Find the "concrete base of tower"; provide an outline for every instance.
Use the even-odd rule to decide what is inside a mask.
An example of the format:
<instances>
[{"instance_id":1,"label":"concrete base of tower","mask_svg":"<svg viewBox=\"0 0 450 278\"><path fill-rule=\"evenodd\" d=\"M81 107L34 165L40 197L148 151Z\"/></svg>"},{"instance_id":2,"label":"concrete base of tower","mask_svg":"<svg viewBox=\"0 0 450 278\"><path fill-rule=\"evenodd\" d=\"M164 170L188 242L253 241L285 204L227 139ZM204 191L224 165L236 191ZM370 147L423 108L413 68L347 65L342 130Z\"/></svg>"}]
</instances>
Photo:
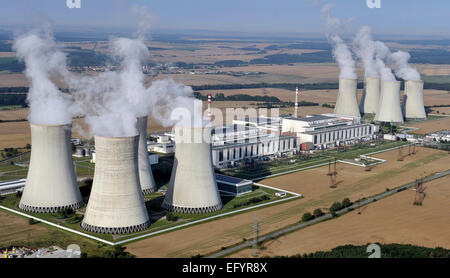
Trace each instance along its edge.
<instances>
[{"instance_id":1,"label":"concrete base of tower","mask_svg":"<svg viewBox=\"0 0 450 278\"><path fill-rule=\"evenodd\" d=\"M150 226L151 222L147 220L147 222L137 225L126 227L103 227L95 226L82 222L80 226L85 230L91 232L103 234L122 234L138 232L146 229Z\"/></svg>"},{"instance_id":2,"label":"concrete base of tower","mask_svg":"<svg viewBox=\"0 0 450 278\"><path fill-rule=\"evenodd\" d=\"M22 210L29 212L36 213L54 213L64 211L65 209L69 209L76 210L84 206L84 203L85 202L81 201L74 204L62 206L42 207L32 206L21 203L19 204L19 208Z\"/></svg>"},{"instance_id":3,"label":"concrete base of tower","mask_svg":"<svg viewBox=\"0 0 450 278\"><path fill-rule=\"evenodd\" d=\"M223 206L222 204L218 204L213 206L205 207L196 207L198 208L190 207L184 207L176 206L165 203L163 203L161 207L171 212L185 213L192 214L212 213L220 210L224 207Z\"/></svg>"}]
</instances>

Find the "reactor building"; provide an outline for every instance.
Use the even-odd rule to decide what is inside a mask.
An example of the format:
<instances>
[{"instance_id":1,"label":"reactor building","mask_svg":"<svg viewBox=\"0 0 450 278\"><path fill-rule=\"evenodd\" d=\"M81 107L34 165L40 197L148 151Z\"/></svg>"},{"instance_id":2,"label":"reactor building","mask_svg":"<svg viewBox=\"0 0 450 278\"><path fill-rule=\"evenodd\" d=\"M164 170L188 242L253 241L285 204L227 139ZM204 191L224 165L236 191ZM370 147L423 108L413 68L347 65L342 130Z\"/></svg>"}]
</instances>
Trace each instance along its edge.
<instances>
[{"instance_id":1,"label":"reactor building","mask_svg":"<svg viewBox=\"0 0 450 278\"><path fill-rule=\"evenodd\" d=\"M360 112L357 99L357 79L345 79L341 78L339 81L339 89L338 96L335 107L334 114L355 117L360 117Z\"/></svg>"},{"instance_id":2,"label":"reactor building","mask_svg":"<svg viewBox=\"0 0 450 278\"><path fill-rule=\"evenodd\" d=\"M380 101L379 108L375 117L374 120L379 122L402 123L404 122L403 117L400 101L400 81L382 81L381 86L381 96Z\"/></svg>"},{"instance_id":3,"label":"reactor building","mask_svg":"<svg viewBox=\"0 0 450 278\"><path fill-rule=\"evenodd\" d=\"M137 129L139 133L138 158L139 175L142 191L144 195L152 193L156 191L156 184L153 176L152 171L150 164L149 159L147 144L147 124L148 116L144 116L146 117L141 117L137 118Z\"/></svg>"},{"instance_id":4,"label":"reactor building","mask_svg":"<svg viewBox=\"0 0 450 278\"><path fill-rule=\"evenodd\" d=\"M144 201L139 178L138 159L138 153L139 135L128 137L111 137L95 136L96 154L96 162L93 183L88 203L81 226L85 230L96 233L115 234L136 232L145 229L150 226L149 218Z\"/></svg>"},{"instance_id":5,"label":"reactor building","mask_svg":"<svg viewBox=\"0 0 450 278\"><path fill-rule=\"evenodd\" d=\"M424 82L421 80L406 80L405 82L404 101L403 106L404 104L404 114L406 119L425 119L427 118L424 106L424 91L423 93Z\"/></svg>"},{"instance_id":6,"label":"reactor building","mask_svg":"<svg viewBox=\"0 0 450 278\"><path fill-rule=\"evenodd\" d=\"M32 146L30 162L25 187L19 205L20 209L31 212L44 213L51 213L64 210L68 208L77 209L84 205L77 182L74 170L71 152L71 124L59 125L42 125L30 123L32 142Z\"/></svg>"},{"instance_id":7,"label":"reactor building","mask_svg":"<svg viewBox=\"0 0 450 278\"><path fill-rule=\"evenodd\" d=\"M189 127L175 126L175 158L168 189L163 202L162 207L170 211L185 213L209 213L219 210L223 207L219 193L212 162L211 145L211 127Z\"/></svg>"},{"instance_id":8,"label":"reactor building","mask_svg":"<svg viewBox=\"0 0 450 278\"><path fill-rule=\"evenodd\" d=\"M371 114L375 115L378 109L379 104L380 100L381 88L381 82L379 77L366 77L364 84L364 89L361 101L360 106L361 113L366 114Z\"/></svg>"}]
</instances>

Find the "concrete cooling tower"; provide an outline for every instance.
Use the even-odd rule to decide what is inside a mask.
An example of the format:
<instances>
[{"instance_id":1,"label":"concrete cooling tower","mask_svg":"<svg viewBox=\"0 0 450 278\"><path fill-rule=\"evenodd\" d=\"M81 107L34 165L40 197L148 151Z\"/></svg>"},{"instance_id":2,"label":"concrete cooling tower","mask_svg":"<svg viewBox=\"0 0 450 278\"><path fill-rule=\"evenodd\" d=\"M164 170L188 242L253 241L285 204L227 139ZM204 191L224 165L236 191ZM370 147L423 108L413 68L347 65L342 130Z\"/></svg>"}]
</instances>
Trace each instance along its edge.
<instances>
[{"instance_id":1,"label":"concrete cooling tower","mask_svg":"<svg viewBox=\"0 0 450 278\"><path fill-rule=\"evenodd\" d=\"M141 187L142 191L144 195L152 193L156 191L156 186L149 161L148 155L147 140L147 122L148 116L142 117L137 118L137 128L140 135L139 137L138 154L138 161L139 175Z\"/></svg>"},{"instance_id":2,"label":"concrete cooling tower","mask_svg":"<svg viewBox=\"0 0 450 278\"><path fill-rule=\"evenodd\" d=\"M162 207L170 211L185 213L207 213L219 210L223 207L219 193L212 164L212 157L210 141L211 133L211 128L189 128L175 127L175 139L176 147L174 164L169 185ZM202 134L205 129L208 138L203 138Z\"/></svg>"},{"instance_id":3,"label":"concrete cooling tower","mask_svg":"<svg viewBox=\"0 0 450 278\"><path fill-rule=\"evenodd\" d=\"M357 79L339 79L339 91L337 100L334 112L335 114L356 117L360 117L360 113L357 100Z\"/></svg>"},{"instance_id":4,"label":"concrete cooling tower","mask_svg":"<svg viewBox=\"0 0 450 278\"><path fill-rule=\"evenodd\" d=\"M402 123L404 122L400 103L400 81L382 81L381 86L381 94L380 105L377 113L374 120L379 122Z\"/></svg>"},{"instance_id":5,"label":"concrete cooling tower","mask_svg":"<svg viewBox=\"0 0 450 278\"><path fill-rule=\"evenodd\" d=\"M376 114L379 104L381 92L381 85L380 78L376 77L366 77L365 80L365 86L362 97L360 107L361 112L364 114Z\"/></svg>"},{"instance_id":6,"label":"concrete cooling tower","mask_svg":"<svg viewBox=\"0 0 450 278\"><path fill-rule=\"evenodd\" d=\"M84 229L91 232L111 234L127 233L136 232L145 229L150 226L149 218L142 194L139 180L137 152L139 135L130 137L109 137L95 136L96 160L94 178L89 200L81 226Z\"/></svg>"},{"instance_id":7,"label":"concrete cooling tower","mask_svg":"<svg viewBox=\"0 0 450 278\"><path fill-rule=\"evenodd\" d=\"M44 213L56 212L68 208L77 209L84 205L77 182L73 165L70 140L71 138L71 125L44 125L30 124L32 141L32 149L28 173L26 182L19 206L20 209L31 212Z\"/></svg>"},{"instance_id":8,"label":"concrete cooling tower","mask_svg":"<svg viewBox=\"0 0 450 278\"><path fill-rule=\"evenodd\" d=\"M424 82L421 80L408 80L405 82L404 105L404 114L406 119L425 119L427 118L424 105L424 95L423 90Z\"/></svg>"}]
</instances>

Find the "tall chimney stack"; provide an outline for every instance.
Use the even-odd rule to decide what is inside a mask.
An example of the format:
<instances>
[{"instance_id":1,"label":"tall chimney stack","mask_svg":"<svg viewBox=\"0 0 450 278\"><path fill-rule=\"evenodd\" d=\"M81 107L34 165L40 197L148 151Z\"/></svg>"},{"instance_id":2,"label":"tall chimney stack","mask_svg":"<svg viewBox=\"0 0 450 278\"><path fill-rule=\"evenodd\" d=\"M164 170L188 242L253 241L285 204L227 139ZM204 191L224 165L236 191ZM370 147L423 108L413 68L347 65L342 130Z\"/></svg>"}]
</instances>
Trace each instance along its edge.
<instances>
[{"instance_id":1,"label":"tall chimney stack","mask_svg":"<svg viewBox=\"0 0 450 278\"><path fill-rule=\"evenodd\" d=\"M208 94L208 109L207 107L208 113L208 118L211 119L211 98L212 98L211 94Z\"/></svg>"},{"instance_id":2,"label":"tall chimney stack","mask_svg":"<svg viewBox=\"0 0 450 278\"><path fill-rule=\"evenodd\" d=\"M294 117L297 118L298 116L298 96L299 92L298 89L298 85L296 88L295 102L295 106Z\"/></svg>"}]
</instances>

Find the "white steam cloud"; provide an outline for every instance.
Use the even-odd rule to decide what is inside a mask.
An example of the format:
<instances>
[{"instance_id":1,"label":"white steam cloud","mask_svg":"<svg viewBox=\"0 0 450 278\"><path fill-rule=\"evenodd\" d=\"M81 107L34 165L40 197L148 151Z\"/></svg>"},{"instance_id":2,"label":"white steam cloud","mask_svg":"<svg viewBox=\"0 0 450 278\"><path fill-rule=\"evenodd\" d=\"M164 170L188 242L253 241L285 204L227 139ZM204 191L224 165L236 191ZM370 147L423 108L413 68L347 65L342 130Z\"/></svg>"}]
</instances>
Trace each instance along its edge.
<instances>
[{"instance_id":1,"label":"white steam cloud","mask_svg":"<svg viewBox=\"0 0 450 278\"><path fill-rule=\"evenodd\" d=\"M31 84L28 99L30 106L29 122L41 124L64 124L72 122L72 116L83 116L89 128L87 137L94 135L113 137L137 136L136 122L138 117L150 115L159 123L165 127L177 124L189 125L196 124L194 112L202 108L193 96L192 88L176 82L170 79L156 81L147 89L145 85L145 76L142 71L142 64L150 57L144 41L149 15L142 9L138 14L143 17L135 39L125 38L111 38L109 44L111 54L120 65L120 70L115 72L108 71L93 75L76 75L69 72L66 67L66 56L56 48L54 40L50 34L29 33L17 38L14 46L20 59L24 60L26 65L26 72ZM68 87L70 93L62 93L52 81L52 77L60 77ZM179 111L184 111L184 115Z\"/></svg>"},{"instance_id":2,"label":"white steam cloud","mask_svg":"<svg viewBox=\"0 0 450 278\"><path fill-rule=\"evenodd\" d=\"M348 47L339 35L343 28L342 27L343 25L340 19L331 16L331 10L333 6L330 4L326 4L321 10L321 14L324 19L326 24L327 36L329 40L333 47L333 55L340 68L340 78L355 79L357 78L357 74L355 68L355 62L352 56L352 54Z\"/></svg>"},{"instance_id":3,"label":"white steam cloud","mask_svg":"<svg viewBox=\"0 0 450 278\"><path fill-rule=\"evenodd\" d=\"M417 70L417 69L411 66L408 62L410 58L410 54L406 52L402 51L397 51L390 56L390 59L393 64L394 70L396 75L401 78L405 80L421 80L421 78L420 74Z\"/></svg>"},{"instance_id":4,"label":"white steam cloud","mask_svg":"<svg viewBox=\"0 0 450 278\"><path fill-rule=\"evenodd\" d=\"M376 48L375 43L372 39L371 30L369 26L363 26L355 37L353 41L354 47L354 51L355 53L361 61L364 68L365 77L379 77L379 73L377 69L377 64L375 60L375 56Z\"/></svg>"},{"instance_id":5,"label":"white steam cloud","mask_svg":"<svg viewBox=\"0 0 450 278\"><path fill-rule=\"evenodd\" d=\"M28 118L31 123L36 124L48 125L65 124L71 123L72 119L72 115L70 111L71 103L71 99L69 95L61 92L56 85L52 82L52 78L55 78L66 70L66 57L57 47L51 35L47 30L43 32L31 32L16 38L13 46L17 56L21 60L25 62L26 66L25 73L30 83L30 87L27 97L27 101L30 107Z\"/></svg>"}]
</instances>

